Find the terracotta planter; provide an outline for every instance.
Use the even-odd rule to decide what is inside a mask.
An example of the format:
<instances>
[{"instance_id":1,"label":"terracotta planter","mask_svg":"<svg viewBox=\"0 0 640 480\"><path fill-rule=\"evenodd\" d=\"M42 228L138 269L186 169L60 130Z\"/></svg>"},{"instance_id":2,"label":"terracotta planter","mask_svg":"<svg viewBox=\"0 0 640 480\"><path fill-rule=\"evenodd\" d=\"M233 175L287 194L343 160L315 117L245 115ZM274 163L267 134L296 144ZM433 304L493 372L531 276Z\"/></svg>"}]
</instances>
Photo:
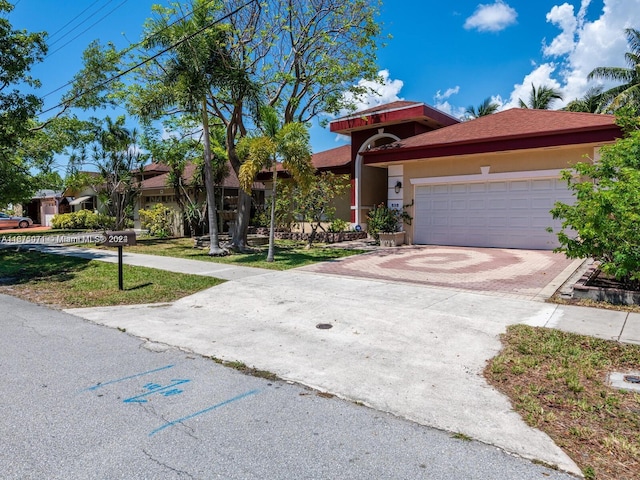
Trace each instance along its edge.
<instances>
[{"instance_id":1,"label":"terracotta planter","mask_svg":"<svg viewBox=\"0 0 640 480\"><path fill-rule=\"evenodd\" d=\"M381 247L393 247L400 246L404 244L405 234L404 230L403 232L383 233L379 233L379 239Z\"/></svg>"}]
</instances>

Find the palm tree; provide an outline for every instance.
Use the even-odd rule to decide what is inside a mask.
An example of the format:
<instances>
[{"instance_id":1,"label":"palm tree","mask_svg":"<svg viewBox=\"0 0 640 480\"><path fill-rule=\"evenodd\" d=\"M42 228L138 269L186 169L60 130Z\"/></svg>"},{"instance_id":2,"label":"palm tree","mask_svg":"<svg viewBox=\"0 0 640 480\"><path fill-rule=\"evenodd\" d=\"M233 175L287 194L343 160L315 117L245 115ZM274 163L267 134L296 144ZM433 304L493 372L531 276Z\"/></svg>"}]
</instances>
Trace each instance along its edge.
<instances>
[{"instance_id":1,"label":"palm tree","mask_svg":"<svg viewBox=\"0 0 640 480\"><path fill-rule=\"evenodd\" d=\"M562 109L565 110L574 112L597 113L600 107L602 101L603 87L601 86L589 88L583 97L570 102Z\"/></svg>"},{"instance_id":2,"label":"palm tree","mask_svg":"<svg viewBox=\"0 0 640 480\"><path fill-rule=\"evenodd\" d=\"M272 186L269 246L267 258L267 262L273 262L275 250L274 245L276 200L277 186L277 167L280 162L286 171L303 186L313 177L314 169L311 163L311 150L308 131L304 123L294 122L283 125L279 122L276 110L271 107L263 107L260 111L260 125L263 135L256 137L244 137L238 144L238 154L244 161L239 172L239 178L242 189L250 193L257 172L269 168L272 172Z\"/></svg>"},{"instance_id":3,"label":"palm tree","mask_svg":"<svg viewBox=\"0 0 640 480\"><path fill-rule=\"evenodd\" d=\"M226 162L226 154L212 139L210 128L208 98L213 86L227 85L236 81L233 69L224 46L226 41L225 33L222 29L211 26L213 13L202 0L196 0L193 4L193 14L190 19L168 24L166 19L154 20L149 30L156 32L147 38L145 47L165 49L175 44L177 39L183 42L173 48L161 67L148 96L139 108L142 116L148 118L162 115L168 107L176 106L181 110L199 121L202 128L205 185L210 242L209 255L222 255L227 252L219 246L217 212L216 206L214 164Z\"/></svg>"},{"instance_id":4,"label":"palm tree","mask_svg":"<svg viewBox=\"0 0 640 480\"><path fill-rule=\"evenodd\" d=\"M597 78L622 82L621 84L604 92L601 106L599 111L604 112L612 112L625 105L630 106L640 113L640 30L630 28L626 28L625 32L631 51L625 53L625 59L630 68L618 67L597 67L588 75L588 79L592 79Z\"/></svg>"},{"instance_id":5,"label":"palm tree","mask_svg":"<svg viewBox=\"0 0 640 480\"><path fill-rule=\"evenodd\" d=\"M466 113L469 118L473 119L488 115L496 113L500 105L494 102L488 97L480 104L476 110L474 106L470 106L466 109Z\"/></svg>"},{"instance_id":6,"label":"palm tree","mask_svg":"<svg viewBox=\"0 0 640 480\"><path fill-rule=\"evenodd\" d=\"M520 108L531 109L540 109L544 110L549 109L552 103L556 100L562 100L562 96L559 91L547 86L542 86L537 89L532 83L532 89L528 103L526 103L521 99L519 99L519 104Z\"/></svg>"}]
</instances>

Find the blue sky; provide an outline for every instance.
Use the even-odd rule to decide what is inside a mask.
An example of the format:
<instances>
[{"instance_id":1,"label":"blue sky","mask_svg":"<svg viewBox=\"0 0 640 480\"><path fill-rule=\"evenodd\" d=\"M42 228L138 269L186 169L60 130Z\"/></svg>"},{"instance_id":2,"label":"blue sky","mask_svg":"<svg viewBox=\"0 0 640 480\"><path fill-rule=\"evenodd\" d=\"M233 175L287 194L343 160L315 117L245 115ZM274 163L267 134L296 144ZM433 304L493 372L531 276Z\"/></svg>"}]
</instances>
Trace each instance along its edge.
<instances>
[{"instance_id":1,"label":"blue sky","mask_svg":"<svg viewBox=\"0 0 640 480\"><path fill-rule=\"evenodd\" d=\"M516 106L518 98L527 99L532 84L553 86L563 92L565 100L554 105L558 109L567 102L584 94L589 86L585 77L595 66L624 66L624 54L628 49L622 29L629 27L640 29L640 0L463 0L452 2L429 0L384 0L380 18L385 32L393 37L378 51L378 62L385 84L375 86L380 96L363 99L362 108L400 99L424 102L459 117L470 104L476 106L490 96L505 109ZM124 47L140 38L142 24L149 15L152 3L165 4L166 0L15 0L16 7L9 17L15 28L50 32L50 55L33 69L34 76L42 81L41 95L45 95L66 84L80 67L82 50L94 39ZM314 152L343 145L345 140L315 125L311 132ZM47 95L45 108L55 105L60 100L61 91Z\"/></svg>"}]
</instances>

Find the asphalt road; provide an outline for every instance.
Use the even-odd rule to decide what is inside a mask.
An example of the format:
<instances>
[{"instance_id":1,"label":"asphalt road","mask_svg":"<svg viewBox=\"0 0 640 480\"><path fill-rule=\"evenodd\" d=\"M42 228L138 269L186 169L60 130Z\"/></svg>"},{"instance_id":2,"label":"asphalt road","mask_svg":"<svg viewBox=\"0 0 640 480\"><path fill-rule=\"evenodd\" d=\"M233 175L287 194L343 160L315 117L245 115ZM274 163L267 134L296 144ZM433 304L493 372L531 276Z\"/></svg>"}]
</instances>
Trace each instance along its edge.
<instances>
[{"instance_id":1,"label":"asphalt road","mask_svg":"<svg viewBox=\"0 0 640 480\"><path fill-rule=\"evenodd\" d=\"M183 479L520 479L562 479L575 478L505 453L494 447L463 439L335 398L328 398L304 387L250 376L191 353L138 339L124 332L95 325L70 315L0 294L0 476L4 479Z\"/></svg>"}]
</instances>

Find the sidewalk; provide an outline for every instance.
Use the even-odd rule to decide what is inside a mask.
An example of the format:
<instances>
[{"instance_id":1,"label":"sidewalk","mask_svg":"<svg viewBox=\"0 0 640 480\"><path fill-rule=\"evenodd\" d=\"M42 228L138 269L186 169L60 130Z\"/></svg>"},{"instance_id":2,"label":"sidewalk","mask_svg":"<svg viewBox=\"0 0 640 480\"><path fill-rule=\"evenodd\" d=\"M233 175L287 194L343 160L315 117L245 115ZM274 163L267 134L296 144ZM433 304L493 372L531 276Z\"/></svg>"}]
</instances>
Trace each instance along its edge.
<instances>
[{"instance_id":1,"label":"sidewalk","mask_svg":"<svg viewBox=\"0 0 640 480\"><path fill-rule=\"evenodd\" d=\"M126 246L123 250L123 263L129 265L140 266L180 273L191 274L214 277L226 280L237 280L243 278L272 272L272 270L258 268L238 266L219 263L162 256L134 253L127 253ZM32 246L42 252L71 256L113 263L118 263L118 254L116 249L95 249L63 246L41 245Z\"/></svg>"}]
</instances>

